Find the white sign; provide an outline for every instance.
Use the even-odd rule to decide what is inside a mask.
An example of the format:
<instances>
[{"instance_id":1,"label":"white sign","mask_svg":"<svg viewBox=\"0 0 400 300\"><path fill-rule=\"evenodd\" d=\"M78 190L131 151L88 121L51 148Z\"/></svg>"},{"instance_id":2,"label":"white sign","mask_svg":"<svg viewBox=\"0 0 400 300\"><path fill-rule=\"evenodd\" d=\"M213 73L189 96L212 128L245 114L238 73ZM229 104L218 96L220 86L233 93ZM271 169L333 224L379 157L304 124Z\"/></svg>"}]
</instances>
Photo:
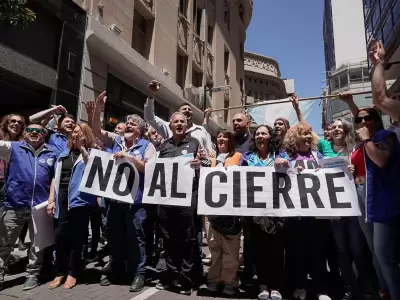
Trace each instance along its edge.
<instances>
[{"instance_id":1,"label":"white sign","mask_svg":"<svg viewBox=\"0 0 400 300\"><path fill-rule=\"evenodd\" d=\"M40 251L44 249L49 246L53 245L55 240L54 221L53 217L48 215L47 212L48 201L46 201L32 208L32 214L33 226L34 234L34 238L33 245L36 251Z\"/></svg>"},{"instance_id":2,"label":"white sign","mask_svg":"<svg viewBox=\"0 0 400 300\"><path fill-rule=\"evenodd\" d=\"M79 191L120 201L123 202L133 204L134 202L140 179L138 171L133 164L124 158L114 159L113 154L97 150L92 148L80 186Z\"/></svg>"},{"instance_id":3,"label":"white sign","mask_svg":"<svg viewBox=\"0 0 400 300\"><path fill-rule=\"evenodd\" d=\"M357 196L353 179L349 172L340 168L336 168L313 170L304 170L301 174L294 169L289 169L287 173L277 173L273 167L232 167L227 169L219 167L215 168L202 168L200 175L198 201L198 214L205 215L265 216L280 217L287 217L316 216L323 217L356 216L360 215Z\"/></svg>"},{"instance_id":4,"label":"white sign","mask_svg":"<svg viewBox=\"0 0 400 300\"><path fill-rule=\"evenodd\" d=\"M173 158L158 158L150 161L146 164L145 175L145 180L143 198L143 203L164 205L181 206L191 206L194 170L190 167L189 162L194 159L192 155L190 156L184 156Z\"/></svg>"},{"instance_id":5,"label":"white sign","mask_svg":"<svg viewBox=\"0 0 400 300\"><path fill-rule=\"evenodd\" d=\"M347 169L348 164L349 166L349 161L348 157L344 156L342 157L331 158L321 159L319 160L319 164L321 168L345 168Z\"/></svg>"}]
</instances>

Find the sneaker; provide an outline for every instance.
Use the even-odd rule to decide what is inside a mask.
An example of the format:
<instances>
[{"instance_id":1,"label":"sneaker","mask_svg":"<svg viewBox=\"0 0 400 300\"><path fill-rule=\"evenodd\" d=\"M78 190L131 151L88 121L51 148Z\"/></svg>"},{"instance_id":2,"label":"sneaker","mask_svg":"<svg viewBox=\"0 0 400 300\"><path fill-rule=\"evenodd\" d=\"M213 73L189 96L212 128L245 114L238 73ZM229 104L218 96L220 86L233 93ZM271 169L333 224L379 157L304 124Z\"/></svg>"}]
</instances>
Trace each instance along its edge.
<instances>
[{"instance_id":1,"label":"sneaker","mask_svg":"<svg viewBox=\"0 0 400 300\"><path fill-rule=\"evenodd\" d=\"M296 299L305 300L307 295L307 294L306 290L302 289L296 289L293 294L293 298Z\"/></svg>"},{"instance_id":2,"label":"sneaker","mask_svg":"<svg viewBox=\"0 0 400 300\"><path fill-rule=\"evenodd\" d=\"M171 287L176 287L178 286L178 282L179 281L175 280L172 282L166 282L160 281L160 282L156 284L156 289L161 290L167 290L173 288Z\"/></svg>"},{"instance_id":3,"label":"sneaker","mask_svg":"<svg viewBox=\"0 0 400 300\"><path fill-rule=\"evenodd\" d=\"M180 292L181 295L188 295L188 296L192 294L193 290L192 288L183 288L185 289L181 289Z\"/></svg>"},{"instance_id":4,"label":"sneaker","mask_svg":"<svg viewBox=\"0 0 400 300\"><path fill-rule=\"evenodd\" d=\"M221 284L219 282L211 281L207 286L207 290L210 292L218 292L220 290Z\"/></svg>"},{"instance_id":5,"label":"sneaker","mask_svg":"<svg viewBox=\"0 0 400 300\"><path fill-rule=\"evenodd\" d=\"M38 286L39 283L37 277L31 276L33 277L28 277L23 285L23 291L31 290L32 289Z\"/></svg>"},{"instance_id":6,"label":"sneaker","mask_svg":"<svg viewBox=\"0 0 400 300\"><path fill-rule=\"evenodd\" d=\"M101 279L100 284L102 286L110 286L112 283L110 279L109 280L108 276L105 276Z\"/></svg>"},{"instance_id":7,"label":"sneaker","mask_svg":"<svg viewBox=\"0 0 400 300\"><path fill-rule=\"evenodd\" d=\"M270 297L270 292L269 294L267 286L263 285L261 285L260 288L260 292L258 296L258 300L268 300Z\"/></svg>"},{"instance_id":8,"label":"sneaker","mask_svg":"<svg viewBox=\"0 0 400 300\"><path fill-rule=\"evenodd\" d=\"M234 296L237 292L237 288L227 285L225 285L222 292L223 295L232 296Z\"/></svg>"},{"instance_id":9,"label":"sneaker","mask_svg":"<svg viewBox=\"0 0 400 300\"><path fill-rule=\"evenodd\" d=\"M282 300L282 296L279 291L275 290L271 290L271 294L270 296L272 300Z\"/></svg>"},{"instance_id":10,"label":"sneaker","mask_svg":"<svg viewBox=\"0 0 400 300\"><path fill-rule=\"evenodd\" d=\"M318 296L318 300L331 300L331 298L329 296L324 294L321 294Z\"/></svg>"}]
</instances>

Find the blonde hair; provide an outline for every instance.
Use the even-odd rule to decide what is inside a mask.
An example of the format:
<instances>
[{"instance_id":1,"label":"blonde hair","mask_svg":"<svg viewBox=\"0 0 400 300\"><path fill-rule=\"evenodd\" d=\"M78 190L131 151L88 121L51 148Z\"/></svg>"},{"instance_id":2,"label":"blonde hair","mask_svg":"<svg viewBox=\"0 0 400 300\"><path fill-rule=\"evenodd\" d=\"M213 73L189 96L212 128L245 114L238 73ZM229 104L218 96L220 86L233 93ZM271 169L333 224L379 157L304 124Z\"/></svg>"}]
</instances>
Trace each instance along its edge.
<instances>
[{"instance_id":1,"label":"blonde hair","mask_svg":"<svg viewBox=\"0 0 400 300\"><path fill-rule=\"evenodd\" d=\"M288 153L290 157L295 156L297 153L298 155L297 137L303 133L305 132L309 132L313 137L311 144L311 149L309 150L316 150L319 139L320 138L316 139L314 134L313 134L311 126L307 124L301 123L299 123L289 129L286 134L283 143L285 149Z\"/></svg>"}]
</instances>

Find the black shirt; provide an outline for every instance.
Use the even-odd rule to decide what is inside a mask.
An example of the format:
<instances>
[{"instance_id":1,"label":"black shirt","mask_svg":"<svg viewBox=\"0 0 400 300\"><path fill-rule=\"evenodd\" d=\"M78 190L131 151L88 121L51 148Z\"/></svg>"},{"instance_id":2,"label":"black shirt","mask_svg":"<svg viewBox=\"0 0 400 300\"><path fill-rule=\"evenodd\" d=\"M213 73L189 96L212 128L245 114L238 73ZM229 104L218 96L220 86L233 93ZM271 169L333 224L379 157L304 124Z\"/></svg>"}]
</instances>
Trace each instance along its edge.
<instances>
[{"instance_id":1,"label":"black shirt","mask_svg":"<svg viewBox=\"0 0 400 300\"><path fill-rule=\"evenodd\" d=\"M79 150L75 151L70 151L69 156L63 159L62 164L61 174L60 183L60 187L59 185L60 192L64 192L66 193L68 192L68 188L71 176L73 167L78 158L80 154Z\"/></svg>"},{"instance_id":2,"label":"black shirt","mask_svg":"<svg viewBox=\"0 0 400 300\"><path fill-rule=\"evenodd\" d=\"M247 133L243 136L240 137L236 136L236 151L243 154L244 153L250 151L251 151L252 141L251 135Z\"/></svg>"},{"instance_id":3,"label":"black shirt","mask_svg":"<svg viewBox=\"0 0 400 300\"><path fill-rule=\"evenodd\" d=\"M180 157L178 156L186 155L192 153L193 153L194 158L196 157L198 148L199 147L199 143L197 139L193 138L192 138L189 133L183 140L178 143L177 143L171 138L168 139L164 141L164 142L160 147L159 154L159 158Z\"/></svg>"}]
</instances>

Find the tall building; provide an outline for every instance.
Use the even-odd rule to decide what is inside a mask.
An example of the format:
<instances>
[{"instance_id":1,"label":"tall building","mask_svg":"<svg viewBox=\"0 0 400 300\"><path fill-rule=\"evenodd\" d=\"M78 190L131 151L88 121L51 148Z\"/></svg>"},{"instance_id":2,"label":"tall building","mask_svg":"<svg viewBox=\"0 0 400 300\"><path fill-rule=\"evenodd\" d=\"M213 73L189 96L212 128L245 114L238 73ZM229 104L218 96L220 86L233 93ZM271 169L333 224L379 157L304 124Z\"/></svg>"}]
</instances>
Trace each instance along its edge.
<instances>
[{"instance_id":1,"label":"tall building","mask_svg":"<svg viewBox=\"0 0 400 300\"><path fill-rule=\"evenodd\" d=\"M367 91L371 91L371 84L369 76L367 48L366 50L363 4L361 0L325 0L323 33L324 41L325 63L325 69L327 88L327 93L332 94L336 94L342 92L349 92L353 93ZM327 122L337 118L343 118L351 121L352 117L347 105L343 102L339 100L327 100ZM372 106L372 93L354 96L355 102L359 108ZM383 116L384 121L388 126L389 122L387 116Z\"/></svg>"},{"instance_id":2,"label":"tall building","mask_svg":"<svg viewBox=\"0 0 400 300\"><path fill-rule=\"evenodd\" d=\"M194 108L194 121L202 123L204 107L211 105L214 109L241 105L244 74L244 46L246 31L251 19L253 6L252 0L122 0L116 1L74 0L87 11L88 17L83 64L81 99L82 103L79 110L79 116L84 122L87 118L82 101L95 98L102 90L107 90L108 98L104 113L105 126L111 128L128 113L142 114L145 101L148 81L154 79L161 83L161 88L157 96L155 108L156 114L167 120L172 112L183 102L190 102L198 106ZM221 116L212 114L211 128L215 131L220 127L225 127L231 116L239 110L231 110ZM210 87L230 86L231 90L213 91L210 100Z\"/></svg>"},{"instance_id":3,"label":"tall building","mask_svg":"<svg viewBox=\"0 0 400 300\"><path fill-rule=\"evenodd\" d=\"M383 42L386 52L386 57L387 65L385 73L385 79L394 81L388 91L390 97L397 98L400 100L400 0L379 0L364 0L365 34L367 46L367 50L370 48L371 40L373 37L377 40L381 40Z\"/></svg>"}]
</instances>

